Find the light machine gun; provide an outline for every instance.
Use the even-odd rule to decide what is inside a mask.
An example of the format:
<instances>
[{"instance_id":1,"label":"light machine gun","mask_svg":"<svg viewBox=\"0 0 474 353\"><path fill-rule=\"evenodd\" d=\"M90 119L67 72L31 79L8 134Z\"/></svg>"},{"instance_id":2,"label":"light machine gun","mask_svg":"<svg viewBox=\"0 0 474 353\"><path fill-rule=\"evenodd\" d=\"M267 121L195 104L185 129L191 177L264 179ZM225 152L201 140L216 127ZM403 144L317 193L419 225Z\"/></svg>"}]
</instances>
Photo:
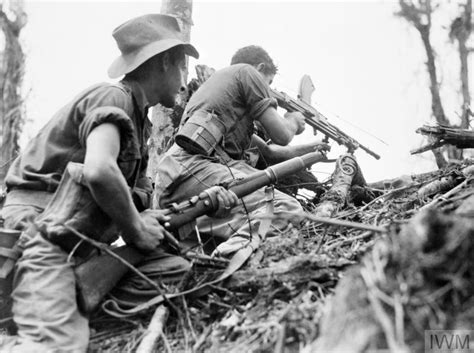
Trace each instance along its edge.
<instances>
[{"instance_id":1,"label":"light machine gun","mask_svg":"<svg viewBox=\"0 0 474 353\"><path fill-rule=\"evenodd\" d=\"M305 118L305 122L312 127L322 133L327 137L335 141L340 145L345 145L350 153L354 152L358 148L360 148L376 159L380 159L380 156L335 126L329 123L327 119L308 102L310 94L303 94L303 86L313 88L310 77L305 74L300 85L300 99L296 100L292 98L286 93L271 89L272 96L277 100L279 106L290 112L299 112L303 114Z\"/></svg>"}]
</instances>

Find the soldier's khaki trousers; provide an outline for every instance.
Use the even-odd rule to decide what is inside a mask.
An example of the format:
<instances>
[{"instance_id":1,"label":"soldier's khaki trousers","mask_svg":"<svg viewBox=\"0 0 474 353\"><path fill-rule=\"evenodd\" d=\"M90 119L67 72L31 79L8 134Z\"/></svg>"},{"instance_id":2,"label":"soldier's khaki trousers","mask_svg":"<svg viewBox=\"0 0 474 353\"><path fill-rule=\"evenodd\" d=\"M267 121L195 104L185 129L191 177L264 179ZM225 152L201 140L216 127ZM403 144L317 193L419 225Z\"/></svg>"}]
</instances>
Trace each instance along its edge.
<instances>
[{"instance_id":1,"label":"soldier's khaki trousers","mask_svg":"<svg viewBox=\"0 0 474 353\"><path fill-rule=\"evenodd\" d=\"M212 186L230 182L235 179L245 178L259 171L240 160L233 160L228 157L226 162L222 162L219 158L196 155L191 155L174 144L173 146L160 162L155 181L155 206L168 207L173 203L178 203L186 200ZM242 198L239 203L231 211L228 217L222 218L203 216L195 220L200 233L209 235L219 242L225 241L234 236L239 236L247 239L256 234L259 224L266 211L267 200L266 199L265 188L261 188ZM285 212L300 213L304 211L296 199L275 189L273 197L274 213ZM288 219L277 218L271 223L274 228L281 231L288 226ZM179 235L186 236L186 229Z\"/></svg>"},{"instance_id":2,"label":"soldier's khaki trousers","mask_svg":"<svg viewBox=\"0 0 474 353\"><path fill-rule=\"evenodd\" d=\"M21 236L20 242L24 248L22 257L18 261L15 267L13 299L13 319L18 328L18 336L0 336L0 352L85 352L89 339L88 319L80 313L76 301L76 285L74 273L75 259L59 247L42 237L40 233L30 235L25 231ZM139 264L138 269L153 280L168 283L176 283L189 268L189 262L180 257L172 255L158 249ZM157 295L156 290L136 275L129 272L113 290L114 297L124 307L130 307L144 302ZM8 225L22 231L43 209L18 204L5 207L2 214Z\"/></svg>"}]
</instances>

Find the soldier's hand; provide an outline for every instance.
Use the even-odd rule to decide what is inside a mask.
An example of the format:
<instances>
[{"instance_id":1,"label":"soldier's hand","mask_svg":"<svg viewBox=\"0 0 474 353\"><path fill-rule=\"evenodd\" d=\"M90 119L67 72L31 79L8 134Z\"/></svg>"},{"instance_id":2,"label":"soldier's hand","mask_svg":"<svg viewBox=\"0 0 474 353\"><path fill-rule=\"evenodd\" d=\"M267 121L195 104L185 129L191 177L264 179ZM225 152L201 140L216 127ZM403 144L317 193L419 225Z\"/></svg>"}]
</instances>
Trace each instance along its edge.
<instances>
[{"instance_id":1,"label":"soldier's hand","mask_svg":"<svg viewBox=\"0 0 474 353\"><path fill-rule=\"evenodd\" d=\"M163 224L171 218L165 215L163 210L154 210L148 209L140 213L141 224L139 225L139 229L136 235L131 240L136 247L144 251L153 251L159 246L165 237L173 236L164 228Z\"/></svg>"},{"instance_id":2,"label":"soldier's hand","mask_svg":"<svg viewBox=\"0 0 474 353\"><path fill-rule=\"evenodd\" d=\"M322 142L316 142L314 145L314 151L317 151L325 153L330 151L331 150L331 146L329 144Z\"/></svg>"},{"instance_id":3,"label":"soldier's hand","mask_svg":"<svg viewBox=\"0 0 474 353\"><path fill-rule=\"evenodd\" d=\"M330 162L334 162L334 160L332 160L328 159L327 154L326 156L326 152L317 151L319 154L318 162L328 163Z\"/></svg>"},{"instance_id":4,"label":"soldier's hand","mask_svg":"<svg viewBox=\"0 0 474 353\"><path fill-rule=\"evenodd\" d=\"M305 129L305 119L302 113L298 112L286 112L284 115L285 119L292 120L295 125L296 129L295 134L298 135L302 133Z\"/></svg>"},{"instance_id":5,"label":"soldier's hand","mask_svg":"<svg viewBox=\"0 0 474 353\"><path fill-rule=\"evenodd\" d=\"M239 201L237 197L233 191L228 190L223 187L219 186L214 186L201 193L199 196L201 198L209 197L212 199L217 201L217 210L210 214L211 217L224 218L228 216L231 212L231 210Z\"/></svg>"}]
</instances>

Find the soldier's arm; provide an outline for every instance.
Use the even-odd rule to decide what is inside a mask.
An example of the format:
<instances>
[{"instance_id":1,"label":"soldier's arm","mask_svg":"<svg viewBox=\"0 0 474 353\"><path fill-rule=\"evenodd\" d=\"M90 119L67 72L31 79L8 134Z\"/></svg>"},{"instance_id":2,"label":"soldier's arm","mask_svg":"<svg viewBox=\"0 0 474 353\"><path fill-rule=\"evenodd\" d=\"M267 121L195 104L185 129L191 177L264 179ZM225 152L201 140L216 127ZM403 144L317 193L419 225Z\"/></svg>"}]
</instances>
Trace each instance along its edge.
<instances>
[{"instance_id":1,"label":"soldier's arm","mask_svg":"<svg viewBox=\"0 0 474 353\"><path fill-rule=\"evenodd\" d=\"M262 74L258 72L255 68L249 65L245 65L240 69L238 78L240 83L241 93L241 98L246 104L247 114L260 122L264 126L265 130L274 143L285 146L293 139L294 135L300 134L304 130L305 126L304 116L298 112L286 113L283 118L277 111L277 101L272 97L270 89Z\"/></svg>"},{"instance_id":2,"label":"soldier's arm","mask_svg":"<svg viewBox=\"0 0 474 353\"><path fill-rule=\"evenodd\" d=\"M303 115L299 113L289 113L285 115L285 117L280 116L275 108L269 107L258 119L265 129L265 130L274 143L284 146L288 144L292 140L294 136L301 133L304 129L305 124Z\"/></svg>"},{"instance_id":3,"label":"soldier's arm","mask_svg":"<svg viewBox=\"0 0 474 353\"><path fill-rule=\"evenodd\" d=\"M120 135L119 128L111 123L104 123L94 128L87 137L86 144L86 152L84 164L84 179L98 205L109 215L122 231L122 236L127 243L132 243L142 250L153 250L159 245L166 231L160 224L160 211L155 215L149 210L146 217L141 216L134 205L126 182L116 162L120 149Z\"/></svg>"},{"instance_id":4,"label":"soldier's arm","mask_svg":"<svg viewBox=\"0 0 474 353\"><path fill-rule=\"evenodd\" d=\"M308 153L318 151L330 151L330 145L317 141L303 144L288 146L282 146L274 144L267 144L264 140L254 134L252 137L252 144L258 148L264 160L271 164L279 163L297 156L301 156Z\"/></svg>"}]
</instances>

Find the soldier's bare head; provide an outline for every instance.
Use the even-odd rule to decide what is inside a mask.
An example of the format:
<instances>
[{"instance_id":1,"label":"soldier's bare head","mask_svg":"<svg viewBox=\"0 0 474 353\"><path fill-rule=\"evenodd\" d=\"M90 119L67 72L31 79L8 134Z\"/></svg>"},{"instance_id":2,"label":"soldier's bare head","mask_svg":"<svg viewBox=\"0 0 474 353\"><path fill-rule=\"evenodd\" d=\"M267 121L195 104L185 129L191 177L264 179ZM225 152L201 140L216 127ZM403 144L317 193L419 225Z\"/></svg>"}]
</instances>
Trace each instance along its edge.
<instances>
[{"instance_id":1,"label":"soldier's bare head","mask_svg":"<svg viewBox=\"0 0 474 353\"><path fill-rule=\"evenodd\" d=\"M278 70L272 59L266 51L262 47L254 45L250 45L239 49L233 56L231 60L231 65L244 63L249 64L255 67L264 74L267 75L275 75Z\"/></svg>"}]
</instances>

